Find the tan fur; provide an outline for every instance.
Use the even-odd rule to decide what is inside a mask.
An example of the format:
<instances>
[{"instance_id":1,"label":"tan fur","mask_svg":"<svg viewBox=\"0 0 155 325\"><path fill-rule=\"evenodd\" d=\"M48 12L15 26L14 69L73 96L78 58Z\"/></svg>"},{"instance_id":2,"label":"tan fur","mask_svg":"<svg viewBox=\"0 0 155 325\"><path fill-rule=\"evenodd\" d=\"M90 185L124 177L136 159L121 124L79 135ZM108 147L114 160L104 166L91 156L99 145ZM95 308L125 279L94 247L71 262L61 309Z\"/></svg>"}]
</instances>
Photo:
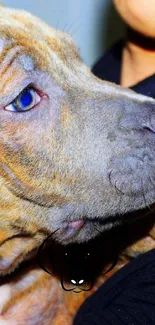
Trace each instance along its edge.
<instances>
[{"instance_id":1,"label":"tan fur","mask_svg":"<svg viewBox=\"0 0 155 325\"><path fill-rule=\"evenodd\" d=\"M151 128L154 122L154 100L138 95L131 91L97 79L82 62L74 44L69 36L48 26L39 19L26 12L0 7L0 14L0 120L0 275L9 275L9 279L1 276L0 299L0 324L19 325L25 324L56 325L67 325L71 324L77 309L87 296L93 293L113 272L99 278L92 292L76 294L63 291L58 278L46 274L35 263L36 250L48 235L59 228L59 230L53 237L63 244L85 242L99 234L94 225L104 232L128 222L125 219L126 213L141 210L140 216L149 219L151 211L142 209L151 206L153 211L154 195L153 174L154 144L151 131L147 133L145 127ZM41 97L41 102L29 111L21 113L11 112L4 109L30 84L34 85ZM139 238L134 244L130 243L122 255L115 270L121 267L130 260L124 256L135 256L154 247L155 232L152 224L145 238ZM66 233L69 223L80 219L85 220L84 226L69 238ZM32 253L32 265L17 275L13 273L25 259L29 258L28 253ZM131 220L134 224L134 214Z\"/></svg>"}]
</instances>

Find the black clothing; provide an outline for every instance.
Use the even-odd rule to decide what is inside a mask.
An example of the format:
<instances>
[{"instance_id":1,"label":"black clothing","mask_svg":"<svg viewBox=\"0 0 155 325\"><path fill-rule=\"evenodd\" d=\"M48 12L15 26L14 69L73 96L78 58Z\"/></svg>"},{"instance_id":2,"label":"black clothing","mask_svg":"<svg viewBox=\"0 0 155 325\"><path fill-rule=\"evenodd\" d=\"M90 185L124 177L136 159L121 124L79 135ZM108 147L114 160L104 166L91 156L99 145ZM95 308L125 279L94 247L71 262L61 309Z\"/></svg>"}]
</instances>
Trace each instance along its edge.
<instances>
[{"instance_id":1,"label":"black clothing","mask_svg":"<svg viewBox=\"0 0 155 325\"><path fill-rule=\"evenodd\" d=\"M80 308L75 318L73 325L155 325L155 249L141 255L118 271L90 297L86 299L84 303ZM123 41L120 41L114 45L112 49L105 54L93 67L92 72L101 79L113 82L120 84L121 61L122 53ZM131 89L138 93L155 98L155 73L153 75L133 86Z\"/></svg>"},{"instance_id":2,"label":"black clothing","mask_svg":"<svg viewBox=\"0 0 155 325\"><path fill-rule=\"evenodd\" d=\"M155 325L155 249L150 251L137 257L118 271L101 286L93 295L86 299L84 303L80 308L74 321L73 325L142 325Z\"/></svg>"},{"instance_id":3,"label":"black clothing","mask_svg":"<svg viewBox=\"0 0 155 325\"><path fill-rule=\"evenodd\" d=\"M120 84L121 63L122 54L122 50L124 41L121 40L113 46L111 50L110 50L96 63L92 69L92 72L101 79L119 84ZM155 74L154 74L142 81L131 87L129 88L131 89L138 93L151 97L155 98Z\"/></svg>"}]
</instances>

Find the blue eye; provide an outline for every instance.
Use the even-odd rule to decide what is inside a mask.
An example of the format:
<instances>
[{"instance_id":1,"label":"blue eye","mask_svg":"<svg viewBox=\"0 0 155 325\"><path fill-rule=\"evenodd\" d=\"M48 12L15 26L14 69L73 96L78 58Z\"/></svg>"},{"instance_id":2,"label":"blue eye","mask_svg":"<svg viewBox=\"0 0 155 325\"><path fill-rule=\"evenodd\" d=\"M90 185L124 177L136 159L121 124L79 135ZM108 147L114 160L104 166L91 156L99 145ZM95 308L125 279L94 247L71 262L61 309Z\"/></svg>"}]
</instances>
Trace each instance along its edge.
<instances>
[{"instance_id":1,"label":"blue eye","mask_svg":"<svg viewBox=\"0 0 155 325\"><path fill-rule=\"evenodd\" d=\"M27 111L31 109L35 106L40 102L41 98L37 92L32 88L26 88L18 95L14 101L5 107L5 110L17 112L22 112Z\"/></svg>"}]
</instances>

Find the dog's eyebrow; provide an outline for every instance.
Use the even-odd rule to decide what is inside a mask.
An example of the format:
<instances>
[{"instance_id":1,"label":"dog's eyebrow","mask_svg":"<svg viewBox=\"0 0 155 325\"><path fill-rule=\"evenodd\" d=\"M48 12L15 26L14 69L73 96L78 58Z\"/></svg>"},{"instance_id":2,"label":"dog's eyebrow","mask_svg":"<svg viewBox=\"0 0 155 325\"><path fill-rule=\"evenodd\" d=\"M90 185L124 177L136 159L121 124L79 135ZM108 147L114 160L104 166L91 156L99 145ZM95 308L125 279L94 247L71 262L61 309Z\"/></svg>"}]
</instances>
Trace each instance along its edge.
<instances>
[{"instance_id":1,"label":"dog's eyebrow","mask_svg":"<svg viewBox=\"0 0 155 325\"><path fill-rule=\"evenodd\" d=\"M19 46L16 42L12 41L9 42L9 44L5 43L5 41L4 40L4 45L2 50L0 54L0 76L1 80L0 87L0 91L1 95L5 93L5 90L9 82L10 82L16 77L20 74L20 79L23 78L24 78L24 74L23 72L23 77L21 75L21 71L25 72L32 71L34 68L34 62L31 56L27 54L26 56L25 52L25 48L23 46ZM12 64L14 63L15 60L17 62L17 66L15 65L13 69L13 73L11 73L10 69L12 68ZM21 81L22 84L22 79Z\"/></svg>"},{"instance_id":2,"label":"dog's eyebrow","mask_svg":"<svg viewBox=\"0 0 155 325\"><path fill-rule=\"evenodd\" d=\"M34 62L31 56L27 55L23 53L23 54L18 55L17 59L20 65L21 66L23 67L25 71L33 71L35 67L34 64Z\"/></svg>"},{"instance_id":3,"label":"dog's eyebrow","mask_svg":"<svg viewBox=\"0 0 155 325\"><path fill-rule=\"evenodd\" d=\"M32 58L28 55L25 54L25 50L24 47L18 45L13 42L7 46L5 46L0 54L0 73L1 77L7 72L13 62L18 58L20 58L19 62L25 70L29 71L34 69L34 66Z\"/></svg>"}]
</instances>

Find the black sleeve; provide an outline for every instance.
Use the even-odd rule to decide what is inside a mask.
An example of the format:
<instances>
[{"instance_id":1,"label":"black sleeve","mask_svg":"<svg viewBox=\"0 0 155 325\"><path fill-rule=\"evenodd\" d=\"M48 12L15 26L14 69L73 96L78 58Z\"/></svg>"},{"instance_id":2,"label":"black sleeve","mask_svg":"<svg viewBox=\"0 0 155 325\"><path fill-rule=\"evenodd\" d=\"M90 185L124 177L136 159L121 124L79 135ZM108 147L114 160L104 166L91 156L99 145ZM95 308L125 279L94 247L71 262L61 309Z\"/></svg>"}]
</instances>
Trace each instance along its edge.
<instances>
[{"instance_id":1,"label":"black sleeve","mask_svg":"<svg viewBox=\"0 0 155 325\"><path fill-rule=\"evenodd\" d=\"M118 271L99 288L91 297L87 298L83 305L80 308L75 318L73 325L155 325L155 249L141 255Z\"/></svg>"}]
</instances>

